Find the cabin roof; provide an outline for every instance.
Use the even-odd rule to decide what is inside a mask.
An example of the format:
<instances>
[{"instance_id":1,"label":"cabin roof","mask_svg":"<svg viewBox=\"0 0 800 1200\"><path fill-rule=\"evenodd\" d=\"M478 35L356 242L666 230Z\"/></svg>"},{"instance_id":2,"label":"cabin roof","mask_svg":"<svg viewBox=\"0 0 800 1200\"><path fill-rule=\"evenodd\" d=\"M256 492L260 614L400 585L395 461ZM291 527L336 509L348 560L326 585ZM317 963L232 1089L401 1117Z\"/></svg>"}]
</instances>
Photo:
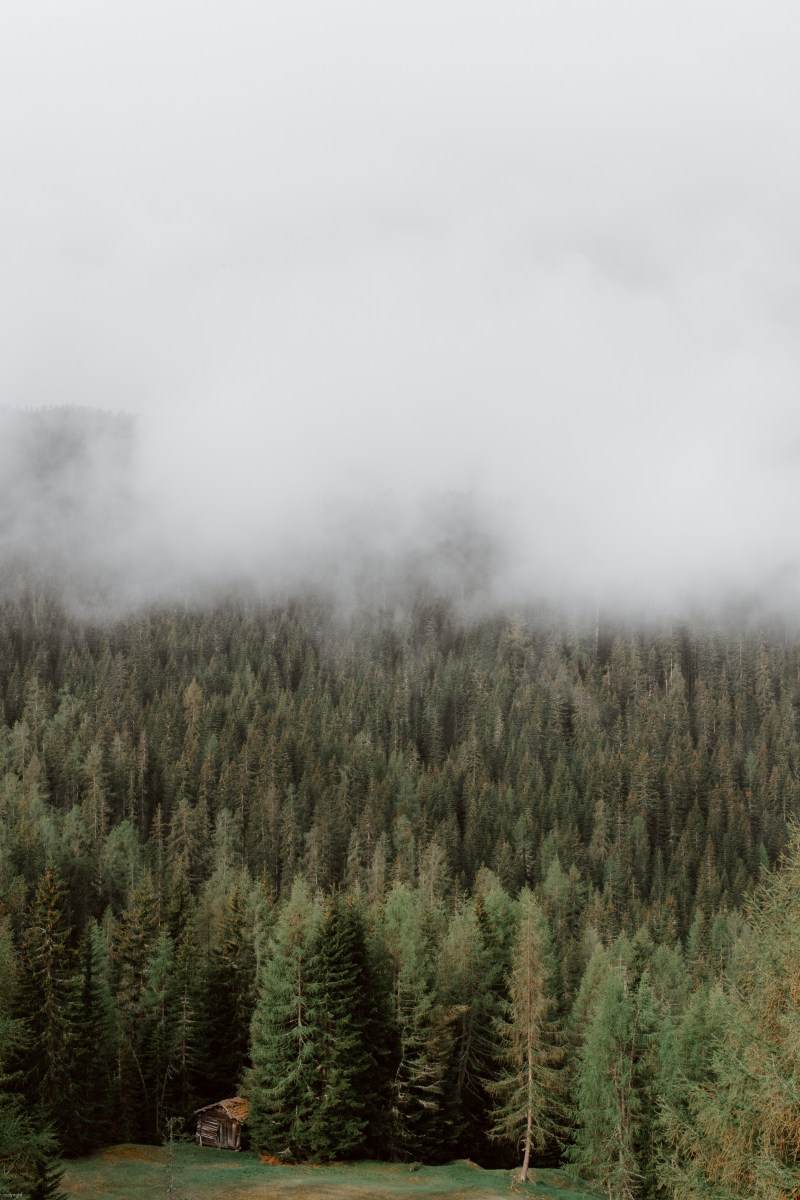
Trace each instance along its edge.
<instances>
[{"instance_id":1,"label":"cabin roof","mask_svg":"<svg viewBox=\"0 0 800 1200\"><path fill-rule=\"evenodd\" d=\"M195 1115L213 1110L218 1108L222 1109L229 1118L241 1122L246 1122L249 1114L249 1102L245 1099L241 1097L235 1097L233 1098L220 1101L208 1105L195 1111Z\"/></svg>"}]
</instances>

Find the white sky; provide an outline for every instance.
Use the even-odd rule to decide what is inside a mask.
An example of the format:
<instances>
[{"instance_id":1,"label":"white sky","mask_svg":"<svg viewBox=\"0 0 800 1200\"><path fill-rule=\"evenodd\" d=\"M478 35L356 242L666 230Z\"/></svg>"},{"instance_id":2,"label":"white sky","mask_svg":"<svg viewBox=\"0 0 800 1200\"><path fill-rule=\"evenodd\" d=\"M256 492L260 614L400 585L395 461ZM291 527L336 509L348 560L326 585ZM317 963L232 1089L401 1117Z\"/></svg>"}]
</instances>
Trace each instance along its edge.
<instances>
[{"instance_id":1,"label":"white sky","mask_svg":"<svg viewBox=\"0 0 800 1200\"><path fill-rule=\"evenodd\" d=\"M315 540L330 549L341 512L362 512L377 542L417 535L432 494L468 492L510 549L506 587L650 601L780 588L795 596L800 576L800 9L795 0L486 0L185 0L0 0L0 404L88 404L142 414L141 488L158 514L141 538L223 565L260 554L274 562Z\"/></svg>"}]
</instances>

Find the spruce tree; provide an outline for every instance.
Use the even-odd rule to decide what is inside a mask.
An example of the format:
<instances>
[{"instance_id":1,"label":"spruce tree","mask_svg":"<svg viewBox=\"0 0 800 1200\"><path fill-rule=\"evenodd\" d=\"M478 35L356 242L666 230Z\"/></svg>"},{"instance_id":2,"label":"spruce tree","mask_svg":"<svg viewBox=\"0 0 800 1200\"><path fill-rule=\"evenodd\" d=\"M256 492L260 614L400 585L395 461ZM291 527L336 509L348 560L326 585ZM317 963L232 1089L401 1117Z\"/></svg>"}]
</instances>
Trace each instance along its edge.
<instances>
[{"instance_id":1,"label":"spruce tree","mask_svg":"<svg viewBox=\"0 0 800 1200\"><path fill-rule=\"evenodd\" d=\"M751 911L751 925L727 974L724 988L710 992L707 1005L686 1015L699 1028L683 1048L687 1081L682 1095L672 1099L663 1118L665 1132L660 1177L674 1196L694 1200L707 1197L729 1200L795 1200L800 1178L800 1069L797 1051L800 1033L800 830L794 829L786 861L759 891Z\"/></svg>"},{"instance_id":2,"label":"spruce tree","mask_svg":"<svg viewBox=\"0 0 800 1200\"><path fill-rule=\"evenodd\" d=\"M451 1016L438 1001L422 970L407 967L402 970L396 986L396 1018L400 1033L400 1060L393 1078L393 1151L396 1156L411 1160L436 1161L447 1157L453 1133L447 1128L445 1102L447 1073L452 1049Z\"/></svg>"},{"instance_id":3,"label":"spruce tree","mask_svg":"<svg viewBox=\"0 0 800 1200\"><path fill-rule=\"evenodd\" d=\"M0 1096L0 1188L8 1196L24 1196L29 1200L66 1200L66 1196L58 1189L64 1172L58 1161L59 1148L57 1138L49 1127L43 1124L38 1116L27 1109L19 1096Z\"/></svg>"},{"instance_id":4,"label":"spruce tree","mask_svg":"<svg viewBox=\"0 0 800 1200\"><path fill-rule=\"evenodd\" d=\"M365 1150L370 1122L380 1089L373 1044L375 1021L373 990L363 920L352 897L333 894L328 899L325 913L315 939L312 956L312 982L309 1024L315 1066L311 1098L306 1110L308 1148L312 1158L320 1160L356 1157Z\"/></svg>"},{"instance_id":5,"label":"spruce tree","mask_svg":"<svg viewBox=\"0 0 800 1200\"><path fill-rule=\"evenodd\" d=\"M112 947L112 964L117 1012L117 1085L119 1100L119 1136L125 1140L135 1140L140 1137L151 1138L155 1136L140 1051L140 1025L142 996L148 981L148 968L157 938L156 900L150 875L145 871L117 924Z\"/></svg>"},{"instance_id":6,"label":"spruce tree","mask_svg":"<svg viewBox=\"0 0 800 1200\"><path fill-rule=\"evenodd\" d=\"M464 904L453 915L439 953L437 966L438 994L453 1014L452 1035L452 1051L448 1074L446 1103L452 1123L456 1150L466 1157L484 1160L492 1155L487 1138L485 1115L492 1105L486 1087L494 1072L494 1062L498 1049L496 1022L504 996L504 975L488 952L476 904Z\"/></svg>"},{"instance_id":7,"label":"spruce tree","mask_svg":"<svg viewBox=\"0 0 800 1200\"><path fill-rule=\"evenodd\" d=\"M205 1103L199 1081L200 1061L203 1045L200 1010L205 996L202 990L198 928L194 901L185 874L181 872L173 882L168 905L167 928L172 940L173 964L170 985L171 1023L171 1054L172 1066L167 1093L166 1111L185 1116L201 1102ZM211 1096L208 1100L224 1098L221 1093Z\"/></svg>"},{"instance_id":8,"label":"spruce tree","mask_svg":"<svg viewBox=\"0 0 800 1200\"><path fill-rule=\"evenodd\" d=\"M0 917L0 1191L4 1193L56 1198L58 1185L62 1173L56 1162L58 1147L56 1137L36 1108L26 1103L20 1091L22 1080L19 1068L22 1053L31 1042L26 1017L12 1014L21 1010L19 994L22 970L13 942L11 931L5 919Z\"/></svg>"},{"instance_id":9,"label":"spruce tree","mask_svg":"<svg viewBox=\"0 0 800 1200\"><path fill-rule=\"evenodd\" d=\"M245 1075L249 1060L251 1023L255 998L255 955L246 925L246 914L240 888L236 886L231 894L218 936L217 944L207 956L203 973L203 990L198 1013L199 1032L198 1085L203 1103L235 1095Z\"/></svg>"},{"instance_id":10,"label":"spruce tree","mask_svg":"<svg viewBox=\"0 0 800 1200\"><path fill-rule=\"evenodd\" d=\"M511 1141L522 1149L523 1157L520 1179L526 1181L532 1153L542 1153L554 1137L559 1123L559 1094L561 1090L561 1076L558 1069L562 1056L552 1018L555 1002L548 985L553 973L552 951L546 919L533 894L526 887L519 896L519 922L509 983L509 1000L498 1024L501 1070L499 1077L488 1085L496 1101L492 1137Z\"/></svg>"},{"instance_id":11,"label":"spruce tree","mask_svg":"<svg viewBox=\"0 0 800 1200\"><path fill-rule=\"evenodd\" d=\"M274 929L251 1026L251 1070L245 1083L250 1102L249 1128L253 1147L274 1156L296 1159L304 1157L308 1150L306 1119L309 1113L316 1062L316 1046L312 1036L309 1014L312 985L311 949L319 919L318 910L304 881L298 878Z\"/></svg>"},{"instance_id":12,"label":"spruce tree","mask_svg":"<svg viewBox=\"0 0 800 1200\"><path fill-rule=\"evenodd\" d=\"M87 1153L103 1144L114 1116L115 1106L115 1011L109 987L107 952L102 934L95 922L91 922L84 933L79 952L81 978L75 1024L74 1078L80 1082L80 1103L75 1106L75 1125L71 1140L71 1148L78 1153Z\"/></svg>"},{"instance_id":13,"label":"spruce tree","mask_svg":"<svg viewBox=\"0 0 800 1200\"><path fill-rule=\"evenodd\" d=\"M147 966L147 978L139 1001L135 1041L136 1062L140 1072L144 1106L142 1129L146 1140L156 1142L162 1140L167 1118L176 1114L171 1111L170 1083L175 1067L175 1023L176 1014L174 976L174 947L169 933L164 929L159 935Z\"/></svg>"},{"instance_id":14,"label":"spruce tree","mask_svg":"<svg viewBox=\"0 0 800 1200\"><path fill-rule=\"evenodd\" d=\"M69 943L71 931L66 922L66 902L62 883L51 863L40 879L28 913L22 950L23 977L20 1000L27 1027L27 1044L23 1056L23 1089L28 1100L36 1105L66 1148L69 1144L74 1125L76 1105L73 1101L76 1086L75 1055L80 979L77 970L76 956Z\"/></svg>"},{"instance_id":15,"label":"spruce tree","mask_svg":"<svg viewBox=\"0 0 800 1200\"><path fill-rule=\"evenodd\" d=\"M655 1020L652 997L646 974L633 992L617 969L610 969L600 984L594 1009L579 1056L576 1081L575 1140L567 1155L581 1175L603 1188L611 1200L629 1200L650 1195L654 1165L652 1127L655 1106L654 1083L656 1069Z\"/></svg>"},{"instance_id":16,"label":"spruce tree","mask_svg":"<svg viewBox=\"0 0 800 1200\"><path fill-rule=\"evenodd\" d=\"M394 887L387 898L384 915L384 930L394 967L393 1004L398 1043L397 1063L392 1075L391 1100L391 1156L408 1160L436 1161L446 1157L454 1140L455 1124L452 1107L448 1107L448 1077L453 1055L453 1023L457 1008L444 1003L437 991L435 973L438 944L425 897L420 891L401 884Z\"/></svg>"}]
</instances>

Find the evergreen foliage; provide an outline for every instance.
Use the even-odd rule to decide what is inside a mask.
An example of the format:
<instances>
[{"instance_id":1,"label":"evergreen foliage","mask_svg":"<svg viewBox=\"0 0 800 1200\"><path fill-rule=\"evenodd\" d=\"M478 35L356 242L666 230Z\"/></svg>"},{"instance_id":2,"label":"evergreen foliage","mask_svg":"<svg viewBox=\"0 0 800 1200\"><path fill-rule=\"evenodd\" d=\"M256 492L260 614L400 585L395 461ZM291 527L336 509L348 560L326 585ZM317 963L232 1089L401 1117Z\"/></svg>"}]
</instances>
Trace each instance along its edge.
<instances>
[{"instance_id":1,"label":"evergreen foliage","mask_svg":"<svg viewBox=\"0 0 800 1200\"><path fill-rule=\"evenodd\" d=\"M452 1149L461 1157L492 1159L493 1149L489 1144L485 1116L491 1105L487 1087L494 1076L497 1051L496 1022L504 996L505 982L502 970L487 949L485 932L479 914L479 903L462 903L454 912L440 947L437 967L440 998L453 1017L450 1033L452 1045L446 1090L448 1117L452 1127Z\"/></svg>"},{"instance_id":2,"label":"evergreen foliage","mask_svg":"<svg viewBox=\"0 0 800 1200\"><path fill-rule=\"evenodd\" d=\"M444 1004L437 990L435 972L438 937L430 908L423 892L398 882L388 895L383 916L385 937L393 968L393 1018L398 1037L397 1055L392 1084L392 1112L391 1143L393 1156L410 1160L437 1161L446 1158L454 1140L451 1112L447 1103L447 1076L453 1052L453 1022L458 1010L451 1005Z\"/></svg>"},{"instance_id":3,"label":"evergreen foliage","mask_svg":"<svg viewBox=\"0 0 800 1200\"><path fill-rule=\"evenodd\" d=\"M64 887L50 864L39 881L27 917L22 952L21 1012L25 1018L26 1038L22 1062L22 1090L27 1100L40 1111L45 1122L51 1126L63 1145L68 1145L72 1136L79 1083L76 1067L76 1050L80 980L75 953L69 944L70 930L66 923Z\"/></svg>"},{"instance_id":4,"label":"evergreen foliage","mask_svg":"<svg viewBox=\"0 0 800 1200\"><path fill-rule=\"evenodd\" d=\"M108 956L104 939L98 925L93 922L85 929L79 952L80 985L75 1018L74 1078L80 1082L79 1100L74 1110L74 1123L70 1133L69 1150L79 1154L88 1153L106 1143L116 1115L115 1074L115 1011L108 978Z\"/></svg>"},{"instance_id":5,"label":"evergreen foliage","mask_svg":"<svg viewBox=\"0 0 800 1200\"><path fill-rule=\"evenodd\" d=\"M665 1114L666 1134L661 1174L675 1193L691 1199L702 1197L749 1197L753 1200L793 1200L800 1184L800 1067L797 1050L800 1040L800 833L794 830L785 864L761 887L751 917L751 934L741 945L735 968L724 989L686 1015L693 1027L685 1036L684 1056L689 1060L685 1075L689 1086L680 1091Z\"/></svg>"},{"instance_id":6,"label":"evergreen foliage","mask_svg":"<svg viewBox=\"0 0 800 1200\"><path fill-rule=\"evenodd\" d=\"M508 1143L487 1141L492 1129L515 1140L530 1127L530 1156L558 1158L555 1113L532 1100L566 1085L564 1146L574 1165L615 1196L791 1195L793 1156L796 938L793 926L796 846L782 872L772 876L800 807L800 637L733 627L599 628L536 616L463 621L449 604L422 589L391 619L338 614L318 598L272 606L245 597L203 610L166 608L95 623L69 615L54 592L0 596L0 1099L30 1172L47 1175L49 1127L70 1154L107 1140L160 1139L167 1121L247 1088L254 1145L289 1158L390 1154L410 1160L459 1155L510 1162ZM529 1016L521 971L524 929L541 931L541 971L528 976ZM764 878L768 883L751 911L746 899ZM559 1070L553 1047L563 1042L566 1064Z\"/></svg>"},{"instance_id":7,"label":"evergreen foliage","mask_svg":"<svg viewBox=\"0 0 800 1200\"><path fill-rule=\"evenodd\" d=\"M553 971L550 937L545 917L532 892L526 887L519 896L519 925L513 953L513 965L509 981L509 999L499 1023L501 1073L488 1086L496 1100L492 1137L509 1141L522 1148L523 1158L520 1179L526 1181L532 1153L541 1153L554 1138L558 1127L558 1099L563 1089L558 1067L562 1058L552 1017L555 1001L550 989Z\"/></svg>"},{"instance_id":8,"label":"evergreen foliage","mask_svg":"<svg viewBox=\"0 0 800 1200\"><path fill-rule=\"evenodd\" d=\"M306 1136L310 1156L317 1159L354 1158L365 1153L371 1118L377 1103L379 1093L374 1050L376 1029L376 1004L363 919L353 899L334 892L328 899L325 912L311 948L310 971L312 981L308 1015L314 1067L306 1119Z\"/></svg>"},{"instance_id":9,"label":"evergreen foliage","mask_svg":"<svg viewBox=\"0 0 800 1200\"><path fill-rule=\"evenodd\" d=\"M198 1086L201 1104L211 1103L216 1098L235 1095L248 1067L250 1046L250 1028L255 1001L255 954L247 929L245 907L240 888L236 886L230 895L215 945L207 957L199 1001L198 1060Z\"/></svg>"},{"instance_id":10,"label":"evergreen foliage","mask_svg":"<svg viewBox=\"0 0 800 1200\"><path fill-rule=\"evenodd\" d=\"M61 1173L55 1162L58 1146L54 1132L45 1126L43 1112L27 1104L20 1090L25 1079L21 1067L26 1065L26 1051L30 1051L31 1038L29 1024L24 1016L12 1014L21 1012L20 995L23 971L13 943L12 933L5 919L0 919L0 1188L8 1192L57 1200Z\"/></svg>"},{"instance_id":11,"label":"evergreen foliage","mask_svg":"<svg viewBox=\"0 0 800 1200\"><path fill-rule=\"evenodd\" d=\"M574 1144L567 1153L580 1174L604 1188L611 1200L633 1200L653 1194L652 1127L655 1098L654 1085L656 1067L655 1038L656 1021L651 990L645 973L633 990L620 972L612 966L600 984L593 1012L579 1058L576 1083L576 1130Z\"/></svg>"},{"instance_id":12,"label":"evergreen foliage","mask_svg":"<svg viewBox=\"0 0 800 1200\"><path fill-rule=\"evenodd\" d=\"M311 953L320 916L305 881L298 879L275 927L252 1022L252 1069L246 1084L250 1100L249 1125L253 1147L273 1156L296 1160L310 1151L307 1128L317 1061L309 1014L312 984Z\"/></svg>"}]
</instances>

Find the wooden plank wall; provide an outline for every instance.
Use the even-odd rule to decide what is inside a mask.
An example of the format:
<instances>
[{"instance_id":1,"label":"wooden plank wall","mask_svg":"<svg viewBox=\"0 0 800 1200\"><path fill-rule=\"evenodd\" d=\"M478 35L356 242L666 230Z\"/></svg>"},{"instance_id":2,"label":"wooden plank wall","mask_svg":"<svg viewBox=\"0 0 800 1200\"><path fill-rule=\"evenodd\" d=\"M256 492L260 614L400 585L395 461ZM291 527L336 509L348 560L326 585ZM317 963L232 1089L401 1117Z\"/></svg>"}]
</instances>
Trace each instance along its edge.
<instances>
[{"instance_id":1,"label":"wooden plank wall","mask_svg":"<svg viewBox=\"0 0 800 1200\"><path fill-rule=\"evenodd\" d=\"M231 1122L209 1115L204 1114L199 1118L196 1133L196 1141L199 1145L230 1149L239 1149L241 1125L238 1121Z\"/></svg>"}]
</instances>

